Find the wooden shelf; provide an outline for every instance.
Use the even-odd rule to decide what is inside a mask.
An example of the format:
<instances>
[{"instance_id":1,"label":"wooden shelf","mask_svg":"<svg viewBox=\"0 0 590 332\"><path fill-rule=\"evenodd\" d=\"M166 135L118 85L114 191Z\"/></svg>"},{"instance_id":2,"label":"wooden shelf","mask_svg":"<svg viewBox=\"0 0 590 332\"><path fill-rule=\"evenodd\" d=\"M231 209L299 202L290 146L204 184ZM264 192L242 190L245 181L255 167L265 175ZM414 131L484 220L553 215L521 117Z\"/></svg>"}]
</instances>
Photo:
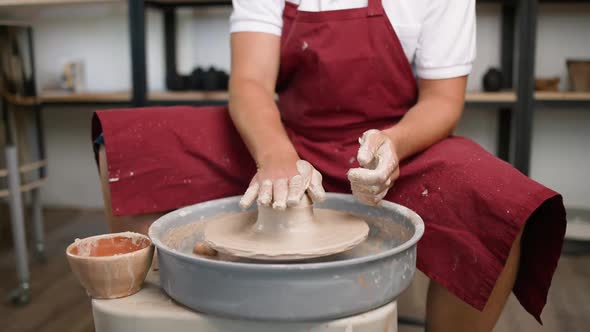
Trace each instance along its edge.
<instances>
[{"instance_id":1,"label":"wooden shelf","mask_svg":"<svg viewBox=\"0 0 590 332\"><path fill-rule=\"evenodd\" d=\"M76 93L64 91L54 91L48 90L42 92L39 101L43 104L120 104L131 104L131 93L126 91L108 92L86 92ZM170 105L175 103L182 104L186 104L205 105L209 103L216 104L227 102L229 95L227 91L184 91L180 92L168 91L156 91L148 93L147 99L148 103L155 104L165 104ZM13 96L11 101L18 101L20 105L31 104L37 99L33 98L20 98L16 100Z\"/></svg>"},{"instance_id":2,"label":"wooden shelf","mask_svg":"<svg viewBox=\"0 0 590 332\"><path fill-rule=\"evenodd\" d=\"M535 97L536 105L541 107L545 106L552 107L585 107L590 108L590 92L535 92ZM516 92L506 91L504 92L491 93L485 92L467 92L466 97L466 104L469 106L511 106L517 102Z\"/></svg>"},{"instance_id":3,"label":"wooden shelf","mask_svg":"<svg viewBox=\"0 0 590 332\"><path fill-rule=\"evenodd\" d=\"M25 97L2 92L0 96L4 99L10 104L16 105L19 106L31 106L40 104L40 102L39 98L35 97Z\"/></svg>"},{"instance_id":4,"label":"wooden shelf","mask_svg":"<svg viewBox=\"0 0 590 332\"><path fill-rule=\"evenodd\" d=\"M131 96L130 92L123 91L113 92L89 92L75 93L63 91L42 91L40 98L30 97L25 97L3 94L3 97L9 102L16 105L34 105L39 103L48 104L106 104L111 103L115 104L131 102ZM148 93L147 102L160 102L185 104L193 102L199 104L209 102L226 102L229 98L228 92L224 91L183 91L179 92L169 91L156 91ZM517 101L517 97L515 93L510 91L504 92L467 92L465 100L467 104L486 105L484 104L495 105L512 104ZM562 103L566 104L575 102L582 103L590 103L590 92L535 92L535 99L540 102Z\"/></svg>"},{"instance_id":5,"label":"wooden shelf","mask_svg":"<svg viewBox=\"0 0 590 332\"><path fill-rule=\"evenodd\" d=\"M543 101L551 100L558 101L590 101L590 92L535 92L535 96L536 100Z\"/></svg>"},{"instance_id":6,"label":"wooden shelf","mask_svg":"<svg viewBox=\"0 0 590 332\"><path fill-rule=\"evenodd\" d=\"M42 103L93 103L121 103L130 102L131 98L130 93L125 91L115 92L84 92L76 93L64 91L54 91L48 90L42 92L40 98Z\"/></svg>"},{"instance_id":7,"label":"wooden shelf","mask_svg":"<svg viewBox=\"0 0 590 332\"><path fill-rule=\"evenodd\" d=\"M465 100L469 103L513 103L517 101L517 98L515 93L511 91L506 91L504 92L467 92Z\"/></svg>"},{"instance_id":8,"label":"wooden shelf","mask_svg":"<svg viewBox=\"0 0 590 332\"><path fill-rule=\"evenodd\" d=\"M227 101L229 97L228 92L224 91L212 91L208 92L202 91L185 91L179 92L165 91L160 92L148 92L148 101L184 101L188 102L195 101Z\"/></svg>"},{"instance_id":9,"label":"wooden shelf","mask_svg":"<svg viewBox=\"0 0 590 332\"><path fill-rule=\"evenodd\" d=\"M590 109L590 92L535 92L536 106L538 107L561 108L569 108Z\"/></svg>"}]
</instances>

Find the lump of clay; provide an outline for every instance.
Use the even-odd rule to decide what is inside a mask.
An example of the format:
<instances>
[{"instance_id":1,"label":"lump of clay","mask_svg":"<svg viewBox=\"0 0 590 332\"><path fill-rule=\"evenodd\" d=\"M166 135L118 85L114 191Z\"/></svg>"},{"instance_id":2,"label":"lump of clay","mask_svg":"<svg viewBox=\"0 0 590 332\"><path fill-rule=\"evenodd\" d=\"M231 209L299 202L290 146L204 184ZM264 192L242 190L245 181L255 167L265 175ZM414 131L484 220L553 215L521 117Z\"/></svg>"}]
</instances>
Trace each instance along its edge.
<instances>
[{"instance_id":1,"label":"lump of clay","mask_svg":"<svg viewBox=\"0 0 590 332\"><path fill-rule=\"evenodd\" d=\"M206 243L214 249L222 253L234 256L262 260L299 260L336 254L351 249L365 240L368 235L369 228L365 221L345 212L332 210L314 209L311 200L305 195L299 205L282 211L273 209L270 207L258 206L258 212L244 212L222 216L208 221L204 234Z\"/></svg>"},{"instance_id":2,"label":"lump of clay","mask_svg":"<svg viewBox=\"0 0 590 332\"><path fill-rule=\"evenodd\" d=\"M198 242L193 249L193 253L196 255L201 256L207 256L211 257L217 255L217 251L213 249L209 246L206 244L202 242Z\"/></svg>"}]
</instances>

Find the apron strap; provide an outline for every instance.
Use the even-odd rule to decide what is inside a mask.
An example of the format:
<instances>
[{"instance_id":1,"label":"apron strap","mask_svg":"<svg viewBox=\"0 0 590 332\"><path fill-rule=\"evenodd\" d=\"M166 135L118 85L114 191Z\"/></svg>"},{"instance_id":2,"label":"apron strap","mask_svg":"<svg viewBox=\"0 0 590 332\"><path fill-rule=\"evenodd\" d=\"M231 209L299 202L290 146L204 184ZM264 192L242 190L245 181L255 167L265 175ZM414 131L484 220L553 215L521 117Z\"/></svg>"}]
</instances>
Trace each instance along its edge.
<instances>
[{"instance_id":1,"label":"apron strap","mask_svg":"<svg viewBox=\"0 0 590 332\"><path fill-rule=\"evenodd\" d=\"M368 15L369 17L378 16L383 16L385 13L382 3L382 0L368 0Z\"/></svg>"},{"instance_id":2,"label":"apron strap","mask_svg":"<svg viewBox=\"0 0 590 332\"><path fill-rule=\"evenodd\" d=\"M290 1L285 1L285 5L283 13L283 16L291 18L295 18L297 16L298 6L293 3L289 2Z\"/></svg>"}]
</instances>

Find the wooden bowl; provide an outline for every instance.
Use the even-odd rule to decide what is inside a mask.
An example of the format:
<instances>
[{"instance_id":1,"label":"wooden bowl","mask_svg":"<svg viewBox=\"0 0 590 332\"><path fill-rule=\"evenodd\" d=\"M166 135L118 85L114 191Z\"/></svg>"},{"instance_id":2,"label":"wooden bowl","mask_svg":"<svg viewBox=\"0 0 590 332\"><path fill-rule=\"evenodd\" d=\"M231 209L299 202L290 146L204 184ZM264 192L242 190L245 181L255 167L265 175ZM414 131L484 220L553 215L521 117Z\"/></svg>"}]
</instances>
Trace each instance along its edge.
<instances>
[{"instance_id":1,"label":"wooden bowl","mask_svg":"<svg viewBox=\"0 0 590 332\"><path fill-rule=\"evenodd\" d=\"M558 77L553 77L549 78L539 78L535 80L535 90L538 91L558 91L559 84L560 82L560 78Z\"/></svg>"},{"instance_id":2,"label":"wooden bowl","mask_svg":"<svg viewBox=\"0 0 590 332\"><path fill-rule=\"evenodd\" d=\"M573 91L582 92L590 92L590 60L573 60L569 59L571 60L567 60L567 64L571 87L572 87Z\"/></svg>"},{"instance_id":3,"label":"wooden bowl","mask_svg":"<svg viewBox=\"0 0 590 332\"><path fill-rule=\"evenodd\" d=\"M123 297L131 295L139 291L151 266L154 251L154 247L149 237L138 233L126 232L94 236L83 239L78 239L65 250L72 271L91 297L101 299L110 299Z\"/></svg>"}]
</instances>

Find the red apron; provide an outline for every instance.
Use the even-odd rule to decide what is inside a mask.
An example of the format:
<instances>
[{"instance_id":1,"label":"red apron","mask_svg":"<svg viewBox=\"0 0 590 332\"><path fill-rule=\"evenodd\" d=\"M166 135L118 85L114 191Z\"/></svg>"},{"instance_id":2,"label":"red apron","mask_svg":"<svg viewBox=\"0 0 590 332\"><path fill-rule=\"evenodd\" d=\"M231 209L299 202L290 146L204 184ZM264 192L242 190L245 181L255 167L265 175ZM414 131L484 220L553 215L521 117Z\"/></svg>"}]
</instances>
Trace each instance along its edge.
<instances>
[{"instance_id":1,"label":"red apron","mask_svg":"<svg viewBox=\"0 0 590 332\"><path fill-rule=\"evenodd\" d=\"M504 265L515 237L526 223L527 229L523 237L521 265L514 292L526 309L539 320L561 249L565 227L565 213L561 196L524 176L511 166L496 158L468 139L451 136L402 163L400 178L386 198L415 210L425 221L426 231L418 246L418 268L428 276L477 309L483 309ZM301 158L313 164L324 176L326 191L351 193L346 174L351 167L356 167L357 139L368 129L383 129L394 125L417 100L417 85L409 63L379 0L368 0L368 8L320 12L302 12L288 2L285 9L281 51L281 67L277 87L280 109L286 129ZM179 207L217 198L243 194L255 170L255 165L232 124L225 107L155 107L149 108L97 112L94 123L94 137L103 132L108 160L112 205L115 216L168 211Z\"/></svg>"}]
</instances>

